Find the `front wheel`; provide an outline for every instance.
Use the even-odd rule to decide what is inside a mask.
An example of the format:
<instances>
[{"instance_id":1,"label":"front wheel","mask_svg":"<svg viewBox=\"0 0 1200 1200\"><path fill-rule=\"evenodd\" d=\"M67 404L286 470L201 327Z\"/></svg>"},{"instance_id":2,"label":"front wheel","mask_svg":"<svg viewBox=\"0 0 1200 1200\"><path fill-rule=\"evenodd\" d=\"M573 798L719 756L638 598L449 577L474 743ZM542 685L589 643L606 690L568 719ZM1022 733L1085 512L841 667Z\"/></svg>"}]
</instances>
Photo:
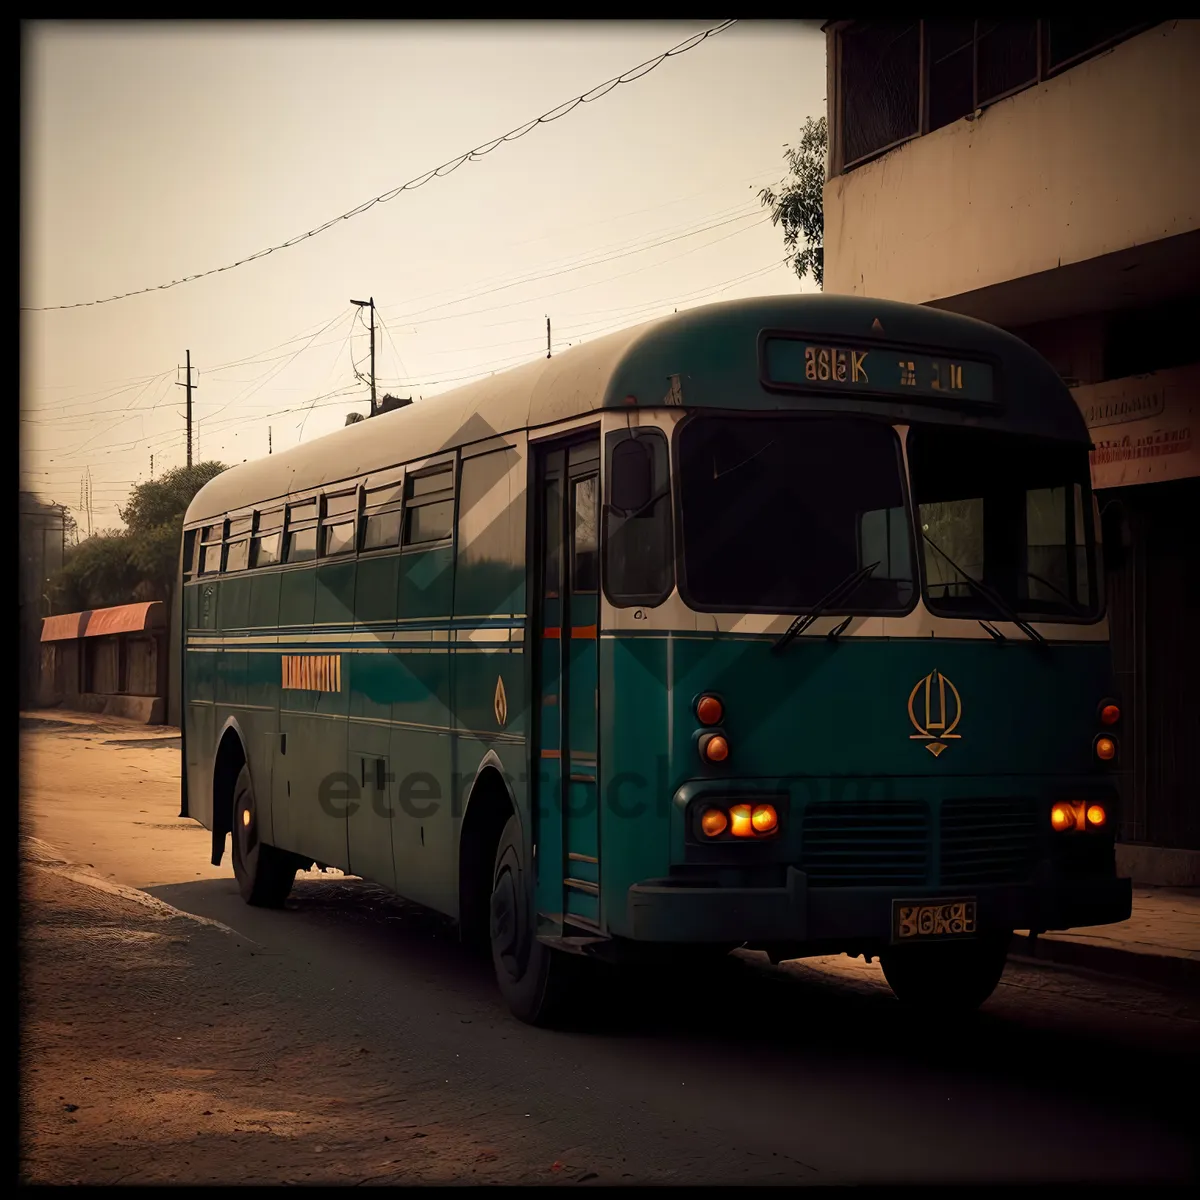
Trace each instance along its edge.
<instances>
[{"instance_id":1,"label":"front wheel","mask_svg":"<svg viewBox=\"0 0 1200 1200\"><path fill-rule=\"evenodd\" d=\"M243 765L235 785L233 809L232 850L234 872L243 901L251 905L265 907L281 907L291 891L298 868L296 857L260 841L260 825L248 765Z\"/></svg>"},{"instance_id":2,"label":"front wheel","mask_svg":"<svg viewBox=\"0 0 1200 1200\"><path fill-rule=\"evenodd\" d=\"M548 947L536 939L532 879L524 866L520 826L515 817L510 817L500 837L495 857L490 903L490 936L491 954L498 985L513 1014L521 1020L532 1025L547 1026L564 1014L575 991L575 985L584 963L576 957Z\"/></svg>"},{"instance_id":3,"label":"front wheel","mask_svg":"<svg viewBox=\"0 0 1200 1200\"><path fill-rule=\"evenodd\" d=\"M992 995L1003 973L1012 934L1006 933L968 941L895 948L880 954L880 962L884 975L893 992L903 1004L942 1016L974 1012Z\"/></svg>"}]
</instances>

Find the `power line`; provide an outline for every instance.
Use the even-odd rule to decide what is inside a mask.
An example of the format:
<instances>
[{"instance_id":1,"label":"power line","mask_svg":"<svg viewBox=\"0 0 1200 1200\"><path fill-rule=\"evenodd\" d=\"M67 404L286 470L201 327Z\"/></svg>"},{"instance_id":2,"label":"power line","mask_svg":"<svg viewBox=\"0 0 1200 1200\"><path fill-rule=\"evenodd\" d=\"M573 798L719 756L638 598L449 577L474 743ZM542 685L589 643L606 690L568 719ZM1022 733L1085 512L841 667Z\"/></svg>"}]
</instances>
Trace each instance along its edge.
<instances>
[{"instance_id":1,"label":"power line","mask_svg":"<svg viewBox=\"0 0 1200 1200\"><path fill-rule=\"evenodd\" d=\"M661 232L666 236L651 235L652 240L633 239L598 248L583 256L549 263L544 271L507 280L503 275L483 281L486 290L459 296L455 300L443 302L431 309L418 310L410 316L465 302L500 289L487 289L486 285L493 282L501 284L505 288L534 282L634 254L679 240L692 237L737 220L750 217L754 212L738 212L746 207L744 202L724 209L698 219L702 222L699 226L693 221L671 227ZM23 416L21 420L27 424L64 427L68 423L98 416L119 414L130 410L132 406L98 411L93 405L164 378L172 372L160 372L156 375L135 377L124 386L108 391L105 396L100 396L101 389L88 393L82 393L55 403L54 408L58 415L41 419ZM294 352L290 351L271 357L264 357L273 350L291 346L300 341L306 341L306 348L312 344L312 326L303 332L264 350L206 369L205 374L211 376L238 366L268 365L268 370L256 378L224 381L235 385L253 384L276 375L268 364L294 359ZM393 336L383 320L381 312L377 308L377 316L391 343L402 371L408 371L400 355ZM160 392L159 397L151 407L157 407L169 393L168 387ZM76 407L86 410L78 415L62 410ZM446 294L446 290L427 294L430 299ZM336 316L317 331L321 332L336 320ZM333 344L336 338L329 342L317 342L317 346ZM416 300L427 298L419 295ZM45 385L53 388L61 385ZM731 213L740 214L730 218ZM608 250L617 250L609 255ZM88 397L100 397L94 400Z\"/></svg>"},{"instance_id":2,"label":"power line","mask_svg":"<svg viewBox=\"0 0 1200 1200\"><path fill-rule=\"evenodd\" d=\"M743 200L734 205L727 205L717 211L648 234L644 233L561 259L553 260L534 270L521 272L515 278L510 270L489 278L477 280L476 286L487 290L498 284L529 282L653 248L682 238L695 236L733 220L759 215L762 206ZM443 288L432 292L410 297L407 308L420 301L433 300L451 293L454 289ZM398 310L402 305L390 305L388 310ZM406 315L400 312L397 319L404 320ZM459 295L458 299L471 298Z\"/></svg>"},{"instance_id":3,"label":"power line","mask_svg":"<svg viewBox=\"0 0 1200 1200\"><path fill-rule=\"evenodd\" d=\"M588 339L625 327L631 321L651 320L653 311L702 302L705 298L720 294L739 284L774 270L787 262L789 255L746 273L701 288L637 305L585 311L579 317L596 316L607 317L609 323L602 323L599 329L596 321L583 321L567 327L563 336ZM425 380L415 380L410 377L379 381L388 386L432 387L471 381L539 357L545 351L537 349L541 339L539 334L526 339L497 345L529 343L529 352L474 366L466 373ZM261 421L304 412L303 428L314 409L343 404L356 389L354 384L320 394L304 404L275 409L256 418ZM178 435L174 433L166 433L115 444L105 448L105 452L130 452L139 448L143 451L169 445ZM210 437L244 421L243 415L236 415L214 424L212 419L235 401L229 401L205 421ZM350 340L355 324L353 318L348 324L345 335L319 344L328 345L341 340L343 351ZM310 336L310 342L337 321L337 317ZM265 386L267 379L257 380L259 386L244 394L243 398ZM278 358L292 360L307 347L302 347L297 351ZM51 469L62 472L76 472L79 468L65 466ZM79 450L57 451L57 457L68 457ZM474 312L490 311L508 305L494 305ZM51 472L37 472L25 467L24 472L32 474ZM275 378L280 372L276 370L267 373ZM726 235L709 244L715 244L731 235ZM432 320L445 320L450 318L440 317ZM332 366L329 375L333 374Z\"/></svg>"},{"instance_id":4,"label":"power line","mask_svg":"<svg viewBox=\"0 0 1200 1200\"><path fill-rule=\"evenodd\" d=\"M689 38L668 50L517 127L510 131L449 160L437 167L365 202L313 229L231 263L160 284L146 287L100 299L57 305L23 307L21 311L47 312L95 306L174 287L239 267L318 235L340 222L364 213L377 204L387 203L405 191L414 190L438 177L445 177L466 163L482 158L504 143L518 140L540 126L553 122L568 114L581 104L591 103L623 84L634 82L644 77L669 58L683 54L736 23L736 19L729 19Z\"/></svg>"}]
</instances>

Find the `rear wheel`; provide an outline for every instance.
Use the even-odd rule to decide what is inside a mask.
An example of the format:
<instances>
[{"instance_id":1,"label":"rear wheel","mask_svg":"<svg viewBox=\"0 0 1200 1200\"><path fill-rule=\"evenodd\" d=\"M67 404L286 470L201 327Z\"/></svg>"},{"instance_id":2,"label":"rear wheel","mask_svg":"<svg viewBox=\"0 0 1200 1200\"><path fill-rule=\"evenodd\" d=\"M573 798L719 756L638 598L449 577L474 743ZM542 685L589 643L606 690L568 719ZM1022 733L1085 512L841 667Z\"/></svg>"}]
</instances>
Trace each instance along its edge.
<instances>
[{"instance_id":1,"label":"rear wheel","mask_svg":"<svg viewBox=\"0 0 1200 1200\"><path fill-rule=\"evenodd\" d=\"M266 907L281 907L292 889L298 866L295 856L259 841L260 825L248 765L244 765L237 778L234 795L232 841L234 872L242 898L250 905Z\"/></svg>"},{"instance_id":2,"label":"rear wheel","mask_svg":"<svg viewBox=\"0 0 1200 1200\"><path fill-rule=\"evenodd\" d=\"M903 1003L933 1014L950 1015L973 1012L992 995L1003 973L1012 934L982 936L976 940L929 945L894 948L881 954L880 961L884 976L898 999Z\"/></svg>"},{"instance_id":3,"label":"rear wheel","mask_svg":"<svg viewBox=\"0 0 1200 1200\"><path fill-rule=\"evenodd\" d=\"M520 827L515 817L509 817L500 838L495 855L490 904L490 936L491 954L498 985L513 1014L526 1023L543 1026L550 1025L565 1012L584 964L578 957L548 948L536 939L532 879L523 862Z\"/></svg>"}]
</instances>

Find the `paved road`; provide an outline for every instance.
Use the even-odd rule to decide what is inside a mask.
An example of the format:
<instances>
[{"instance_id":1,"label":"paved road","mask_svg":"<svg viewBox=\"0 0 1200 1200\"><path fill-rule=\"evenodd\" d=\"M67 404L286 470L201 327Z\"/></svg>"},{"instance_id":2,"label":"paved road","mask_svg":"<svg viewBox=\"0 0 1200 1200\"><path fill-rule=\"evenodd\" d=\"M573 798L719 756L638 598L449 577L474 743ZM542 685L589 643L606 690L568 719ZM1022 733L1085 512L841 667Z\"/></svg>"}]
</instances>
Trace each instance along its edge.
<instances>
[{"instance_id":1,"label":"paved road","mask_svg":"<svg viewBox=\"0 0 1200 1200\"><path fill-rule=\"evenodd\" d=\"M22 773L28 979L25 1010L26 1177L48 1181L373 1182L459 1181L613 1183L1124 1180L1183 1181L1197 1178L1195 1076L1200 1057L1200 999L1123 982L1011 963L997 993L975 1020L935 1029L903 1016L875 967L840 957L772 967L748 955L703 978L661 980L641 992L620 981L597 987L591 1009L567 1032L536 1031L511 1020L494 990L489 967L461 950L445 922L355 879L303 876L286 912L252 910L240 903L230 869L207 865L207 833L176 818L178 750L113 723L35 727L23 732Z\"/></svg>"}]
</instances>

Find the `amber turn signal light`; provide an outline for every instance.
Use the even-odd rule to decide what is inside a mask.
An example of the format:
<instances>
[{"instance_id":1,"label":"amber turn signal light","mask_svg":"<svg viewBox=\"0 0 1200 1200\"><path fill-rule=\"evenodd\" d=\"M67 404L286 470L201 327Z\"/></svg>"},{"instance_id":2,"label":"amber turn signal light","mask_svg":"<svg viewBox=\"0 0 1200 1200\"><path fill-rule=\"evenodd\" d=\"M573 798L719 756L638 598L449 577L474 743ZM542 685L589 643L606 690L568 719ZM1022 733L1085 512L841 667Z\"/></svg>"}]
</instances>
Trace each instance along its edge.
<instances>
[{"instance_id":1,"label":"amber turn signal light","mask_svg":"<svg viewBox=\"0 0 1200 1200\"><path fill-rule=\"evenodd\" d=\"M715 763L725 761L729 755L729 748L726 739L718 734L708 734L700 741L700 751L702 758L706 761Z\"/></svg>"},{"instance_id":2,"label":"amber turn signal light","mask_svg":"<svg viewBox=\"0 0 1200 1200\"><path fill-rule=\"evenodd\" d=\"M739 804L732 807L729 811L731 822L731 833L736 837L752 837L754 833L752 818L752 807L747 804Z\"/></svg>"},{"instance_id":3,"label":"amber turn signal light","mask_svg":"<svg viewBox=\"0 0 1200 1200\"><path fill-rule=\"evenodd\" d=\"M778 825L778 815L773 805L756 805L752 811L751 823L756 833L761 835L774 832Z\"/></svg>"},{"instance_id":4,"label":"amber turn signal light","mask_svg":"<svg viewBox=\"0 0 1200 1200\"><path fill-rule=\"evenodd\" d=\"M1107 817L1106 811L1102 805L1094 804L1087 808L1086 816L1088 824L1092 826L1100 827L1105 824Z\"/></svg>"},{"instance_id":5,"label":"amber turn signal light","mask_svg":"<svg viewBox=\"0 0 1200 1200\"><path fill-rule=\"evenodd\" d=\"M1052 805L1050 817L1052 828L1057 831L1065 831L1076 827L1078 823L1078 816L1074 805L1060 802Z\"/></svg>"},{"instance_id":6,"label":"amber turn signal light","mask_svg":"<svg viewBox=\"0 0 1200 1200\"><path fill-rule=\"evenodd\" d=\"M710 726L718 724L723 716L723 706L717 697L710 695L704 695L699 698L696 707L697 718L705 725Z\"/></svg>"},{"instance_id":7,"label":"amber turn signal light","mask_svg":"<svg viewBox=\"0 0 1200 1200\"><path fill-rule=\"evenodd\" d=\"M1051 822L1053 829L1057 831L1082 830L1086 829L1085 816L1085 803L1077 801L1055 803L1051 809Z\"/></svg>"},{"instance_id":8,"label":"amber turn signal light","mask_svg":"<svg viewBox=\"0 0 1200 1200\"><path fill-rule=\"evenodd\" d=\"M1110 703L1106 703L1101 709L1099 714L1101 723L1107 726L1114 726L1119 722L1121 714L1120 709L1116 704Z\"/></svg>"},{"instance_id":9,"label":"amber turn signal light","mask_svg":"<svg viewBox=\"0 0 1200 1200\"><path fill-rule=\"evenodd\" d=\"M707 838L713 839L727 835L739 839L769 839L780 831L780 819L778 811L773 804L755 804L742 802L734 804L727 809L715 806L703 808L699 818L699 830Z\"/></svg>"},{"instance_id":10,"label":"amber turn signal light","mask_svg":"<svg viewBox=\"0 0 1200 1200\"><path fill-rule=\"evenodd\" d=\"M1111 737L1103 736L1096 739L1094 746L1095 752L1098 758L1106 762L1111 761L1115 758L1116 752L1116 743Z\"/></svg>"}]
</instances>

